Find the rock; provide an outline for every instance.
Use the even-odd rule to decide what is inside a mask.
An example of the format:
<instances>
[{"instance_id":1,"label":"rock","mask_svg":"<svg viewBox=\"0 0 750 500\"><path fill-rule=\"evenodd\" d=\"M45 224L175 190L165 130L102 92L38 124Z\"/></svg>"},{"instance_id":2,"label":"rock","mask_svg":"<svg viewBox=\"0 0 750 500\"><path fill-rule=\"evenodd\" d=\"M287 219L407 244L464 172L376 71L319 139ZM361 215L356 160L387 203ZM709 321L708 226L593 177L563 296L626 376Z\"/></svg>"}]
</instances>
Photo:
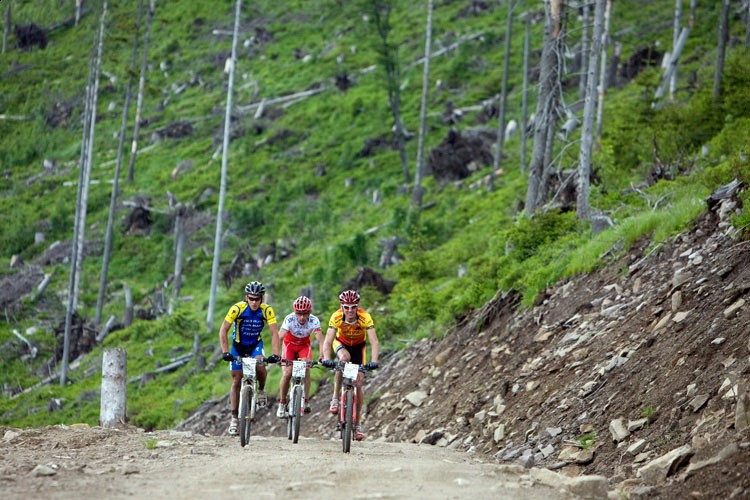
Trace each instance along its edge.
<instances>
[{"instance_id":1,"label":"rock","mask_svg":"<svg viewBox=\"0 0 750 500\"><path fill-rule=\"evenodd\" d=\"M669 476L675 473L679 467L687 461L694 454L690 445L683 445L658 458L653 460L639 469L636 475L642 478L647 485L655 485L661 483Z\"/></svg>"},{"instance_id":2,"label":"rock","mask_svg":"<svg viewBox=\"0 0 750 500\"><path fill-rule=\"evenodd\" d=\"M501 441L505 438L505 424L499 424L495 429L493 435L493 439L495 443L499 443Z\"/></svg>"},{"instance_id":3,"label":"rock","mask_svg":"<svg viewBox=\"0 0 750 500\"><path fill-rule=\"evenodd\" d=\"M695 397L688 405L692 408L694 412L698 411L705 405L709 398L709 395L703 394Z\"/></svg>"},{"instance_id":4,"label":"rock","mask_svg":"<svg viewBox=\"0 0 750 500\"><path fill-rule=\"evenodd\" d=\"M637 441L629 446L627 449L627 453L634 456L641 452L646 446L648 442L644 439L640 439L642 440Z\"/></svg>"},{"instance_id":5,"label":"rock","mask_svg":"<svg viewBox=\"0 0 750 500\"><path fill-rule=\"evenodd\" d=\"M559 427L551 428L547 427L549 428L546 428L546 432L552 437L558 436L558 435L562 433L562 429Z\"/></svg>"},{"instance_id":6,"label":"rock","mask_svg":"<svg viewBox=\"0 0 750 500\"><path fill-rule=\"evenodd\" d=\"M575 459L575 463L581 465L585 465L589 464L593 461L595 457L595 453L594 449L588 448L590 449L584 449L579 452Z\"/></svg>"},{"instance_id":7,"label":"rock","mask_svg":"<svg viewBox=\"0 0 750 500\"><path fill-rule=\"evenodd\" d=\"M731 443L725 447L716 455L706 460L695 463L691 463L688 467L685 473L685 477L686 479L706 467L716 464L733 456L740 451L738 445L735 443Z\"/></svg>"},{"instance_id":8,"label":"rock","mask_svg":"<svg viewBox=\"0 0 750 500\"><path fill-rule=\"evenodd\" d=\"M614 442L618 442L622 441L628 437L630 433L624 425L622 418L618 418L610 422L609 428L612 438Z\"/></svg>"},{"instance_id":9,"label":"rock","mask_svg":"<svg viewBox=\"0 0 750 500\"><path fill-rule=\"evenodd\" d=\"M607 498L608 492L608 482L606 478L601 476L582 476L568 479L565 483L565 489L571 493L575 499L600 499Z\"/></svg>"},{"instance_id":10,"label":"rock","mask_svg":"<svg viewBox=\"0 0 750 500\"><path fill-rule=\"evenodd\" d=\"M736 432L741 432L750 427L750 397L747 392L744 392L738 397L735 409L735 419L734 424Z\"/></svg>"},{"instance_id":11,"label":"rock","mask_svg":"<svg viewBox=\"0 0 750 500\"><path fill-rule=\"evenodd\" d=\"M648 422L648 418L641 418L643 419L638 419L633 421L629 421L628 424L627 428L629 432L634 432L641 429Z\"/></svg>"},{"instance_id":12,"label":"rock","mask_svg":"<svg viewBox=\"0 0 750 500\"><path fill-rule=\"evenodd\" d=\"M674 315L673 320L673 322L678 323L680 323L686 319L690 312L691 311L681 311L683 312L678 312Z\"/></svg>"},{"instance_id":13,"label":"rock","mask_svg":"<svg viewBox=\"0 0 750 500\"><path fill-rule=\"evenodd\" d=\"M723 311L724 318L728 319L734 317L740 309L745 306L746 302L744 299L741 298Z\"/></svg>"},{"instance_id":14,"label":"rock","mask_svg":"<svg viewBox=\"0 0 750 500\"><path fill-rule=\"evenodd\" d=\"M57 471L55 468L40 464L32 470L30 474L35 477L47 477L56 475Z\"/></svg>"},{"instance_id":15,"label":"rock","mask_svg":"<svg viewBox=\"0 0 750 500\"><path fill-rule=\"evenodd\" d=\"M405 395L405 399L414 406L418 407L422 405L427 397L427 393L423 391L415 391Z\"/></svg>"}]
</instances>

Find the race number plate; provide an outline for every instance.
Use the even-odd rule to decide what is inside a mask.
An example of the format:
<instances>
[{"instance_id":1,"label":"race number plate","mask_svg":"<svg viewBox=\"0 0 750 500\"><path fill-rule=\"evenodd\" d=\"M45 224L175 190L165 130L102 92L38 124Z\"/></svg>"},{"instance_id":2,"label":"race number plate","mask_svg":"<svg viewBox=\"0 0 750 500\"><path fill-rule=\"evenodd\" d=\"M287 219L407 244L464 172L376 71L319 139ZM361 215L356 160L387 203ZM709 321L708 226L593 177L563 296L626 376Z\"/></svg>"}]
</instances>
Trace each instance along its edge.
<instances>
[{"instance_id":1,"label":"race number plate","mask_svg":"<svg viewBox=\"0 0 750 500\"><path fill-rule=\"evenodd\" d=\"M297 377L304 378L306 373L306 361L294 360L292 370L293 377Z\"/></svg>"},{"instance_id":2,"label":"race number plate","mask_svg":"<svg viewBox=\"0 0 750 500\"><path fill-rule=\"evenodd\" d=\"M359 365L352 363L346 363L344 367L343 374L344 377L351 380L355 380L357 378L359 370Z\"/></svg>"},{"instance_id":3,"label":"race number plate","mask_svg":"<svg viewBox=\"0 0 750 500\"><path fill-rule=\"evenodd\" d=\"M255 358L251 358L247 357L248 358L242 358L243 375L246 377L255 377L256 373L256 365L257 361Z\"/></svg>"}]
</instances>

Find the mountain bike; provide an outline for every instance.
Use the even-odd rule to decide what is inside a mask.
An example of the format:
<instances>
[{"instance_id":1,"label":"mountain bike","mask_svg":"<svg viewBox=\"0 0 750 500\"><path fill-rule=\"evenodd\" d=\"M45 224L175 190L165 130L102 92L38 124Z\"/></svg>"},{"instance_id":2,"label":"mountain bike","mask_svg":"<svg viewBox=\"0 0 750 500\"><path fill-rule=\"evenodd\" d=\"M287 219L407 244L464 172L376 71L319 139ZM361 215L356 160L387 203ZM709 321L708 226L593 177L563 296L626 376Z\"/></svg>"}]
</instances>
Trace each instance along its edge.
<instances>
[{"instance_id":1,"label":"mountain bike","mask_svg":"<svg viewBox=\"0 0 750 500\"><path fill-rule=\"evenodd\" d=\"M240 438L240 443L243 448L248 443L250 438L251 424L254 420L257 409L257 399L258 391L256 375L256 367L258 359L251 357L236 356L234 360L242 365L243 376L241 384L239 402L239 422L238 431ZM268 358L264 358L261 362L266 363Z\"/></svg>"},{"instance_id":2,"label":"mountain bike","mask_svg":"<svg viewBox=\"0 0 750 500\"><path fill-rule=\"evenodd\" d=\"M298 443L301 420L304 409L303 405L305 398L304 384L306 377L307 368L317 365L317 361L292 360L282 359L281 363L287 365L292 364L292 377L287 399L287 411L288 415L287 420L288 437L294 444Z\"/></svg>"},{"instance_id":3,"label":"mountain bike","mask_svg":"<svg viewBox=\"0 0 750 500\"><path fill-rule=\"evenodd\" d=\"M342 443L342 449L345 454L350 452L351 443L354 426L357 421L357 407L358 399L356 387L356 383L359 372L366 372L374 369L365 365L361 365L347 362L333 361L324 361L320 363L333 370L342 372L342 388L340 398L337 420L337 424L340 431Z\"/></svg>"}]
</instances>

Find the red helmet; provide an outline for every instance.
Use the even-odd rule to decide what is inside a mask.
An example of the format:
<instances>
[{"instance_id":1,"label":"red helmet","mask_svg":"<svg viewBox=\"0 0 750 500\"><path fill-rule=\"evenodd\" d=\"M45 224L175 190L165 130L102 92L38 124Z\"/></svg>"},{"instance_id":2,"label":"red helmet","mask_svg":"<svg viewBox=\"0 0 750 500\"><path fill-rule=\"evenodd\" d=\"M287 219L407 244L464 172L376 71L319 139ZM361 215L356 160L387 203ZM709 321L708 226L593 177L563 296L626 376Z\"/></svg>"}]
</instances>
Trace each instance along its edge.
<instances>
[{"instance_id":1,"label":"red helmet","mask_svg":"<svg viewBox=\"0 0 750 500\"><path fill-rule=\"evenodd\" d=\"M293 308L295 312L305 312L309 313L312 309L312 302L307 296L301 296L294 300L293 304Z\"/></svg>"},{"instance_id":2,"label":"red helmet","mask_svg":"<svg viewBox=\"0 0 750 500\"><path fill-rule=\"evenodd\" d=\"M354 290L344 290L339 296L339 300L341 304L359 304L360 300L360 296L358 292Z\"/></svg>"}]
</instances>

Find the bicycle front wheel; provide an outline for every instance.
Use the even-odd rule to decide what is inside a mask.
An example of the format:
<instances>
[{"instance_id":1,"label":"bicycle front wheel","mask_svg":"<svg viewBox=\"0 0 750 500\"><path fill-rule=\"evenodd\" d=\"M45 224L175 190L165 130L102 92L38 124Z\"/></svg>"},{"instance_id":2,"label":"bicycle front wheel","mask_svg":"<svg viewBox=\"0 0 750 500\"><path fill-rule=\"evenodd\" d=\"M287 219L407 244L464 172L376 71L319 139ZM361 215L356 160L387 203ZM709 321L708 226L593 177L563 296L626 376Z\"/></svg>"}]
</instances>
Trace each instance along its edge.
<instances>
[{"instance_id":1,"label":"bicycle front wheel","mask_svg":"<svg viewBox=\"0 0 750 500\"><path fill-rule=\"evenodd\" d=\"M291 438L294 444L298 443L302 411L302 396L303 390L301 386L296 386L293 391L292 400L292 410L289 417Z\"/></svg>"},{"instance_id":2,"label":"bicycle front wheel","mask_svg":"<svg viewBox=\"0 0 750 500\"><path fill-rule=\"evenodd\" d=\"M243 386L240 393L239 424L240 443L243 448L249 441L251 424L251 405L254 405L255 396L254 392L250 386Z\"/></svg>"},{"instance_id":3,"label":"bicycle front wheel","mask_svg":"<svg viewBox=\"0 0 750 500\"><path fill-rule=\"evenodd\" d=\"M344 453L349 453L350 449L353 429L353 408L354 404L353 397L353 390L346 390L344 397L344 418L345 418L342 431L342 447Z\"/></svg>"}]
</instances>

